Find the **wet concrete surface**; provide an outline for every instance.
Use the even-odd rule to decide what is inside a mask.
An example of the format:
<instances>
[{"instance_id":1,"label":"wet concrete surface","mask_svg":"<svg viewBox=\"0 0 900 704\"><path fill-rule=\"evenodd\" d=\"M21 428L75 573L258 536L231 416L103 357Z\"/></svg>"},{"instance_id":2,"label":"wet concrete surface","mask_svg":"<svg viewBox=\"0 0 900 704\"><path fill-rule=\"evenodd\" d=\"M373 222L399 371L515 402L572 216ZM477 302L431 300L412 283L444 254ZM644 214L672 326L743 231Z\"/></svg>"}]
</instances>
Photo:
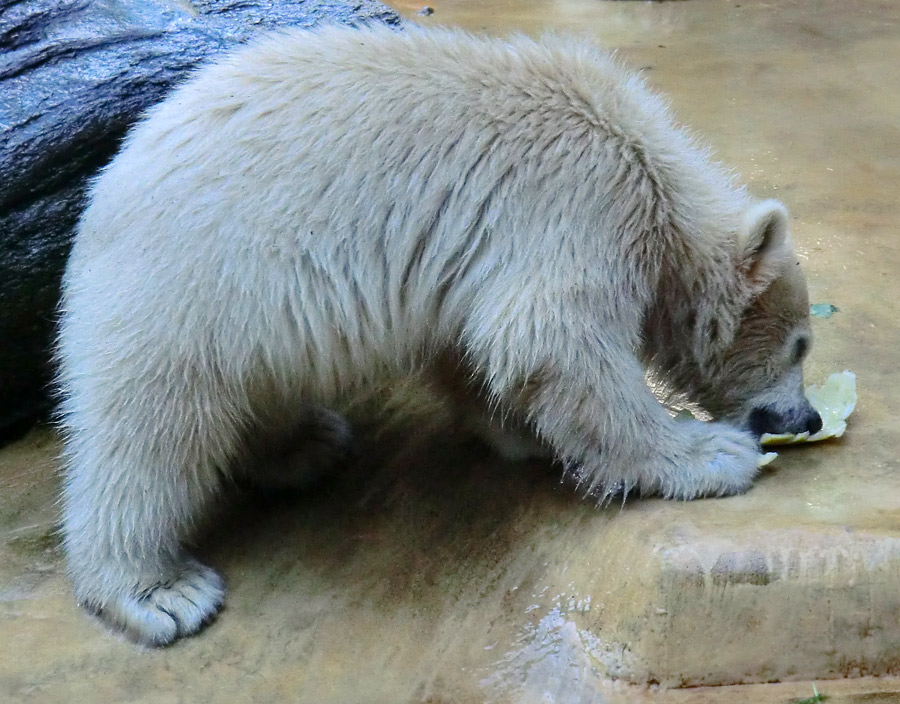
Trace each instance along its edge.
<instances>
[{"instance_id":1,"label":"wet concrete surface","mask_svg":"<svg viewBox=\"0 0 900 704\"><path fill-rule=\"evenodd\" d=\"M0 454L0 701L257 702L784 702L812 695L812 680L835 702L900 701L900 681L872 676L900 674L900 490L897 367L900 261L896 255L900 166L900 6L890 2L623 2L432 2L432 16L417 16L418 4L394 3L422 24L446 23L494 33L556 29L593 35L670 96L674 111L743 176L757 195L782 198L792 210L793 232L809 276L812 301L838 305L839 313L813 322L816 341L806 372L811 383L848 367L858 375L859 405L842 440L785 450L747 496L682 504L647 499L599 509L578 499L549 463L503 464L457 433L389 437L362 452L368 459L305 495L276 498L236 492L200 542L200 554L224 574L230 588L227 609L205 633L159 652L137 649L76 608L68 590L55 537L58 441L50 430L36 431ZM783 685L707 686L782 681Z\"/></svg>"}]
</instances>

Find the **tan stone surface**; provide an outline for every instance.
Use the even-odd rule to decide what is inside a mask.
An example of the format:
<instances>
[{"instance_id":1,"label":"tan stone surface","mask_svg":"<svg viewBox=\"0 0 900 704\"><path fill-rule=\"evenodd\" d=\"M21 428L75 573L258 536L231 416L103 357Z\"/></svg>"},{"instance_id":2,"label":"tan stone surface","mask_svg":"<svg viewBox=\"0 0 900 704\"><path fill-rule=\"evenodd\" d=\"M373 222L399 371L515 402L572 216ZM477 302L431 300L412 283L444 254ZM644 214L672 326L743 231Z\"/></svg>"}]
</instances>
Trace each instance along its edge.
<instances>
[{"instance_id":1,"label":"tan stone surface","mask_svg":"<svg viewBox=\"0 0 900 704\"><path fill-rule=\"evenodd\" d=\"M900 167L900 5L885 0L844 3L725 1L646 3L588 0L495 2L446 0L428 20L498 31L555 27L595 34L670 96L677 115L693 127L764 196L782 197L792 209L794 234L809 273L812 301L835 303L841 312L813 323L817 339L807 371L811 383L847 367L858 375L859 405L842 440L785 450L746 497L678 504L649 499L595 510L559 482L558 469L544 464L502 465L456 435L412 442L403 450L364 451L360 466L309 494L277 502L237 495L201 543L201 555L224 573L230 590L227 610L205 634L161 651L142 651L109 632L72 604L54 537L57 440L44 430L0 452L0 702L611 702L784 702L812 694L810 683L665 691L608 683L609 675L673 686L814 679L833 702L900 701L900 683L894 680L823 680L900 671L900 491L897 368L900 261L897 256Z\"/></svg>"}]
</instances>

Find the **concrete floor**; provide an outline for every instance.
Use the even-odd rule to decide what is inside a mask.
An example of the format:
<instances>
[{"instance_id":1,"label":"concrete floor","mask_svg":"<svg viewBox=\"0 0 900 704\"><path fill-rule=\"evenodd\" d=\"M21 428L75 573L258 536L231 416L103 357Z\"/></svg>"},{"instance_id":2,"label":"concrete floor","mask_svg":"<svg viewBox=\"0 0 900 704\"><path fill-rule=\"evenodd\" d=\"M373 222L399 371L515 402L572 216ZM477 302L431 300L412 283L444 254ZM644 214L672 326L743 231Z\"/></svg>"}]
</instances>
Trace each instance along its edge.
<instances>
[{"instance_id":1,"label":"concrete floor","mask_svg":"<svg viewBox=\"0 0 900 704\"><path fill-rule=\"evenodd\" d=\"M38 702L523 702L783 702L812 695L812 680L835 702L900 701L900 680L872 676L900 674L900 488L897 364L900 272L896 235L900 206L900 5L889 0L625 2L594 0L527 1L435 0L430 18L416 16L420 3L394 2L395 7L423 23L447 23L495 33L557 29L587 33L612 48L672 99L673 107L760 195L782 198L792 210L794 235L809 275L812 301L834 303L841 312L813 323L817 341L806 371L809 382L846 368L857 372L860 402L843 440L784 451L749 495L681 504L646 499L600 510L579 501L546 464L503 465L460 436L388 438L360 466L307 495L278 500L237 496L201 543L201 554L224 573L230 589L227 611L202 635L158 652L138 650L77 609L70 596L55 538L58 440L46 429L0 451L0 701Z\"/></svg>"}]
</instances>

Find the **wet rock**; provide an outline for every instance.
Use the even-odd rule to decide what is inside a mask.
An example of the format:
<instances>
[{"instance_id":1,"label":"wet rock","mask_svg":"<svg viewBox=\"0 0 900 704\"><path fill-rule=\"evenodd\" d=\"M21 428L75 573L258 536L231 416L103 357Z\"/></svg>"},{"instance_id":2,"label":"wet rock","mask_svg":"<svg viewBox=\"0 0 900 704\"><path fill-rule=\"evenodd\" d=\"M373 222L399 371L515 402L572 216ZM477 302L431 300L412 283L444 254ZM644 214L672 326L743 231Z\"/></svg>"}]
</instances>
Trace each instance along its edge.
<instances>
[{"instance_id":1,"label":"wet rock","mask_svg":"<svg viewBox=\"0 0 900 704\"><path fill-rule=\"evenodd\" d=\"M128 126L201 61L243 42L260 30L289 25L310 26L327 21L347 23L380 22L399 24L399 15L375 0L112 0L97 3L90 0L0 0L0 341L0 441L27 426L49 407L50 358L60 277L90 176L111 158Z\"/></svg>"}]
</instances>

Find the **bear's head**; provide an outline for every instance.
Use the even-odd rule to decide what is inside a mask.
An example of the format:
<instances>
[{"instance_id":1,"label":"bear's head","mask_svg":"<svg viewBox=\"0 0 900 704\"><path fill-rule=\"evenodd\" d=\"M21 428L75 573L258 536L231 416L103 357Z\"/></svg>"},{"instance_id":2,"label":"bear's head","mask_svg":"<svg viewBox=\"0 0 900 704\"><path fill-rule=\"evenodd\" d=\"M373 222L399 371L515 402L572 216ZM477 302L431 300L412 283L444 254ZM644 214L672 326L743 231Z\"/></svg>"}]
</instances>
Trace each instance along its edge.
<instances>
[{"instance_id":1,"label":"bear's head","mask_svg":"<svg viewBox=\"0 0 900 704\"><path fill-rule=\"evenodd\" d=\"M757 434L815 432L821 428L821 418L805 397L802 364L809 351L812 341L806 280L797 259L788 231L788 218L785 208L778 201L767 200L751 206L746 212L736 237L734 263L737 274L738 315L723 314L719 321L722 342L702 366L700 404L716 417L744 427Z\"/></svg>"}]
</instances>

